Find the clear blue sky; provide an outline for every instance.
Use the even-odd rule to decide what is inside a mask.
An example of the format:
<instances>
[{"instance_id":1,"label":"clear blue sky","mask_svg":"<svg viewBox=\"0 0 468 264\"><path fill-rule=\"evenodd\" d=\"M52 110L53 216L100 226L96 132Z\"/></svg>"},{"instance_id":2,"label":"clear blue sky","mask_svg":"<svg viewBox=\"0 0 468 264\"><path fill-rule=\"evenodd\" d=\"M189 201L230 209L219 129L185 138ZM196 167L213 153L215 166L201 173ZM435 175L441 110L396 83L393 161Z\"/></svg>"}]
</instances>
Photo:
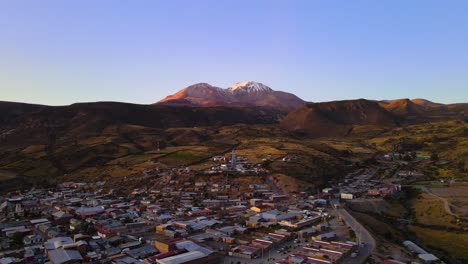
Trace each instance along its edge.
<instances>
[{"instance_id":1,"label":"clear blue sky","mask_svg":"<svg viewBox=\"0 0 468 264\"><path fill-rule=\"evenodd\" d=\"M118 101L138 103L152 103L191 84L205 82L225 88L236 82L250 80L262 82L277 90L292 92L308 101L324 101L355 98L386 99L422 97L443 103L468 102L468 1L393 0L381 1L335 1L331 0L279 1L267 0L263 1L149 0L84 0L68 1L0 0L0 100L60 105L86 101Z\"/></svg>"}]
</instances>

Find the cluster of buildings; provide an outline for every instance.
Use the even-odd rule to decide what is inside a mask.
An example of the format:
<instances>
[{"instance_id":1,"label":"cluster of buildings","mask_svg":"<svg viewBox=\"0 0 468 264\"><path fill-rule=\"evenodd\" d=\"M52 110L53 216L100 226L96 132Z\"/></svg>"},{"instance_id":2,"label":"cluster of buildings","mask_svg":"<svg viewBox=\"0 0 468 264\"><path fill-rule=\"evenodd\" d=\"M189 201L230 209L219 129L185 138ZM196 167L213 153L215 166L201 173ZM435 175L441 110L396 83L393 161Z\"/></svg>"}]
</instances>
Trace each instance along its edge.
<instances>
[{"instance_id":1,"label":"cluster of buildings","mask_svg":"<svg viewBox=\"0 0 468 264\"><path fill-rule=\"evenodd\" d=\"M312 243L306 246L301 248L292 254L288 256L283 260L276 262L278 264L327 264L336 263L341 261L345 259L345 257L349 255L355 245L349 243L337 242L312 241Z\"/></svg>"},{"instance_id":2,"label":"cluster of buildings","mask_svg":"<svg viewBox=\"0 0 468 264\"><path fill-rule=\"evenodd\" d=\"M337 188L327 188L323 190L323 192L332 193L339 189L339 198L345 200L350 200L362 197L380 197L393 196L398 194L401 190L401 185L397 183L387 182L389 181L383 181L379 179L375 179L376 173L375 171L366 171L368 172L356 174L354 173L346 175L344 182L340 184Z\"/></svg>"},{"instance_id":3,"label":"cluster of buildings","mask_svg":"<svg viewBox=\"0 0 468 264\"><path fill-rule=\"evenodd\" d=\"M293 195L278 194L267 182L242 186L224 175L266 175L268 171L240 156L233 150L231 155L212 157L216 165L208 169L195 173L186 167L159 169L147 169L137 180L147 180L148 184L119 194L112 189L104 191L106 182L88 183L65 182L52 189L34 189L26 193L15 192L0 198L0 264L27 263L49 263L53 264L98 263L121 264L242 263L262 259L265 263L294 264L319 263L323 264L346 263L359 252L359 245L351 240L347 229L339 230L336 221L332 221L330 202L338 204L337 199L346 200L399 195L401 188L398 181L376 179L376 172L371 170L347 175L343 182L331 188L326 188L314 197L303 192ZM410 241L404 244L417 258L426 263L433 263L439 260ZM399 170L391 177L398 178L421 176L418 172ZM281 159L285 162L294 162L298 157L294 155L287 155ZM223 175L215 180L210 175Z\"/></svg>"},{"instance_id":4,"label":"cluster of buildings","mask_svg":"<svg viewBox=\"0 0 468 264\"><path fill-rule=\"evenodd\" d=\"M296 198L274 192L268 184L252 184L241 192L238 184L230 184L224 182L192 181L131 190L128 195L118 196L114 191L103 191L102 185L68 182L47 190L34 189L26 193L11 193L6 197L0 197L0 263L49 263L53 264L96 263L131 264L135 263L164 264L191 263L220 263L225 258L243 261L275 255L281 263L320 263L316 259L327 258L328 263L337 263L350 253L355 244L337 241L338 237L327 222L329 217L326 212L327 200L310 197L303 193ZM290 252L283 249L300 241L308 241L309 245ZM296 262L301 257L310 262Z\"/></svg>"},{"instance_id":5,"label":"cluster of buildings","mask_svg":"<svg viewBox=\"0 0 468 264\"><path fill-rule=\"evenodd\" d=\"M440 263L440 262L439 258L423 249L413 242L408 240L407 240L403 242L404 246L423 263Z\"/></svg>"},{"instance_id":6,"label":"cluster of buildings","mask_svg":"<svg viewBox=\"0 0 468 264\"><path fill-rule=\"evenodd\" d=\"M239 156L236 155L235 149L233 149L230 155L218 156L214 156L211 160L217 164L203 171L204 174L210 175L223 173L230 172L228 173L239 174L260 175L264 175L269 172L262 167L261 163L252 163L248 161L245 157Z\"/></svg>"}]
</instances>

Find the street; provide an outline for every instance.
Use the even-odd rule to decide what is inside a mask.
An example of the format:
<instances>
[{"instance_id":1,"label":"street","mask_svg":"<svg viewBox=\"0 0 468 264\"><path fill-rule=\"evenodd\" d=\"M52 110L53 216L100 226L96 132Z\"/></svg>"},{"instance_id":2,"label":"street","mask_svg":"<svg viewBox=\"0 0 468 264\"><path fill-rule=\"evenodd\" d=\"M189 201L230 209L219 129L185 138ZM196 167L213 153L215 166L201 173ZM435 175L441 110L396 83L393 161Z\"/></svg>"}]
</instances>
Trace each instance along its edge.
<instances>
[{"instance_id":1,"label":"street","mask_svg":"<svg viewBox=\"0 0 468 264\"><path fill-rule=\"evenodd\" d=\"M352 216L344 209L340 208L336 209L342 217L345 222L352 228L356 235L358 239L359 243L363 243L362 247L359 245L359 251L358 255L353 259L350 255L342 261L343 263L358 264L365 263L366 260L374 250L376 248L376 244L375 240L369 232Z\"/></svg>"}]
</instances>

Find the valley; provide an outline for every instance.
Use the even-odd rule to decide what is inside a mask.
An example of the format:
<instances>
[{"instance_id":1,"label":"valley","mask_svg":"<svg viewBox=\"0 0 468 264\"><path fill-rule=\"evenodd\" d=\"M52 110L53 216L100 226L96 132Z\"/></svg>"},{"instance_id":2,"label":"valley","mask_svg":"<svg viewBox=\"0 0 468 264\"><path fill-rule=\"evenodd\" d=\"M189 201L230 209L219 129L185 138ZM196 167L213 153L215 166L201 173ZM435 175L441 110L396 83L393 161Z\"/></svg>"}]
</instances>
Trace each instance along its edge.
<instances>
[{"instance_id":1,"label":"valley","mask_svg":"<svg viewBox=\"0 0 468 264\"><path fill-rule=\"evenodd\" d=\"M131 210L147 210L146 203L165 208L160 213L150 216L145 213L145 219L127 216L148 228L160 221L157 217L171 217L169 230L163 221L162 230L144 238L151 244L167 240L167 232L177 231L181 224L177 221L188 221L195 226L198 220L192 214L207 212L223 218L209 217L210 221L222 219L219 231L230 225L251 228L249 233L236 233L233 242L225 242L221 251L207 241L199 244L217 252L216 256L234 262L243 257L259 258L258 263L279 263L278 258L291 260L296 254L320 259L323 253L311 253L309 247L320 248L318 238L336 233L331 239L351 244L325 244L328 249L342 252L326 261L348 263L378 263L391 258L403 261L416 260L422 258L402 243L408 239L420 246L424 256L452 263L462 263L468 258L462 249L468 246L467 198L468 182L466 105L441 105L422 100L372 101L363 99L320 103L307 103L293 110L271 105L237 105L218 100L216 104L207 106L181 105L179 98L152 105L137 105L107 102L89 103L58 107L4 103L0 126L0 191L7 206L15 203L15 199L39 191L42 198L31 200L45 205L50 197L48 193L55 193L61 197L59 203L76 207L71 213L76 214L80 210L61 194L70 190L78 193L70 200L93 203L85 197L88 191L120 203L132 203ZM275 231L276 223L262 217L262 210L279 210L276 217L307 218L313 217L299 210L306 209L332 224L328 230L294 243L278 241L265 245L262 236L272 239L285 235ZM305 231L291 223L279 221L280 225L290 229L286 236L292 239ZM273 91L253 84L239 84L253 90L246 94ZM207 234L188 229L189 241L196 242ZM218 200L228 203L236 213L226 213ZM23 219L24 215L8 212L5 219ZM452 248L444 247L453 240L458 241ZM222 98L231 96L223 89ZM51 217L46 212L37 216ZM218 89L203 85L202 89ZM257 199L264 199L263 203L256 204ZM119 222L131 221L123 217ZM66 234L68 229L58 226ZM251 208L246 207L246 203L253 203ZM250 256L249 249L257 252ZM228 239L223 236L214 239Z\"/></svg>"}]
</instances>

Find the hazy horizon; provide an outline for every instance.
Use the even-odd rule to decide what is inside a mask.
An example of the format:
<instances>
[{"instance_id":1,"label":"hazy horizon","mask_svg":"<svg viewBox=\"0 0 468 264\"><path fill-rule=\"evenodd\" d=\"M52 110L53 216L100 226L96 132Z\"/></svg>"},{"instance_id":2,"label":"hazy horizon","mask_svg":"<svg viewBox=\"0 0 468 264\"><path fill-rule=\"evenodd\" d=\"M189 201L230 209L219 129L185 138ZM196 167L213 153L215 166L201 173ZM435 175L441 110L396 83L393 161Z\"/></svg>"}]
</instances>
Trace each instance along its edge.
<instances>
[{"instance_id":1,"label":"hazy horizon","mask_svg":"<svg viewBox=\"0 0 468 264\"><path fill-rule=\"evenodd\" d=\"M390 101L402 99L423 99L428 100L435 103L449 104L468 103L463 101L446 103L422 97L406 98L408 97L393 98L387 99L389 98L368 98L360 97L340 99L317 101L306 100L298 94L294 94L297 96L307 102L315 103L335 101L352 100L364 99L372 101ZM86 101L79 101L63 104L57 104L37 103L33 102L13 101L9 101L0 99L0 101L18 103L35 104L39 105L58 106L66 106L74 104L85 103L111 102L122 103L139 104L144 105L153 104L158 102L166 97L166 96L158 99L153 102L146 103L136 102L121 100L118 101L114 100L108 100L102 99L104 100ZM172 93L166 95L171 95L187 87L183 87L178 90L176 90ZM276 89L273 87L269 87L277 91L283 91L280 89ZM229 88L227 87L221 87L208 83L209 84L221 88Z\"/></svg>"},{"instance_id":2,"label":"hazy horizon","mask_svg":"<svg viewBox=\"0 0 468 264\"><path fill-rule=\"evenodd\" d=\"M359 1L348 2L344 1L238 1L234 2L202 1L120 1L36 1L19 0L0 2L0 100L51 105L66 105L79 102L114 101L142 104L153 103L187 86L202 82L225 88L237 82L250 80L264 83L273 89L293 93L307 101L317 102L363 98L373 100L387 100L403 98L422 98L441 103L457 103L468 102L468 28L468 1L393 1L389 2Z\"/></svg>"}]
</instances>

